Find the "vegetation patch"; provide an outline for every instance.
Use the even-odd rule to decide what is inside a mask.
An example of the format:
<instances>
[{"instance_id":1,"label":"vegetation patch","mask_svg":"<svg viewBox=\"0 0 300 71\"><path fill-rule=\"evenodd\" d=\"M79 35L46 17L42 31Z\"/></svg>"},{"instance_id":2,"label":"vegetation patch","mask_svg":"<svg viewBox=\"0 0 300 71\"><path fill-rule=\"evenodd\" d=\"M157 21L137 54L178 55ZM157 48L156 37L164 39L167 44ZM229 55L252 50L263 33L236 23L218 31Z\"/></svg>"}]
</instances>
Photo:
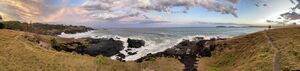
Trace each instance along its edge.
<instances>
[{"instance_id":1,"label":"vegetation patch","mask_svg":"<svg viewBox=\"0 0 300 71\"><path fill-rule=\"evenodd\" d=\"M99 55L100 56L96 56L96 60L98 64L103 65L109 65L108 61L107 61L106 57Z\"/></svg>"}]
</instances>

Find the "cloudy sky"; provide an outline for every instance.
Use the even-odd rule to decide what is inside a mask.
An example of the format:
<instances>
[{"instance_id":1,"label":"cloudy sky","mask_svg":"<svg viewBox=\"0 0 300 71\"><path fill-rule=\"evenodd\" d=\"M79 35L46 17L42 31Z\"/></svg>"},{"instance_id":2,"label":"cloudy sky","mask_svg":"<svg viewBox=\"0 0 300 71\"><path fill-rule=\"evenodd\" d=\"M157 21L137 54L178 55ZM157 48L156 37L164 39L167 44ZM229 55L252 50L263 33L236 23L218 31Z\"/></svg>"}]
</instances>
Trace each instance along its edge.
<instances>
[{"instance_id":1,"label":"cloudy sky","mask_svg":"<svg viewBox=\"0 0 300 71\"><path fill-rule=\"evenodd\" d=\"M0 0L0 15L6 20L17 20L26 22L30 21L37 22L58 23L65 24L95 24L100 25L106 27L113 27L132 26L136 27L143 26L166 26L170 25L191 26L201 26L201 23L229 23L242 24L263 25L267 24L271 22L291 22L297 21L300 16L297 11L300 6L297 0Z\"/></svg>"}]
</instances>

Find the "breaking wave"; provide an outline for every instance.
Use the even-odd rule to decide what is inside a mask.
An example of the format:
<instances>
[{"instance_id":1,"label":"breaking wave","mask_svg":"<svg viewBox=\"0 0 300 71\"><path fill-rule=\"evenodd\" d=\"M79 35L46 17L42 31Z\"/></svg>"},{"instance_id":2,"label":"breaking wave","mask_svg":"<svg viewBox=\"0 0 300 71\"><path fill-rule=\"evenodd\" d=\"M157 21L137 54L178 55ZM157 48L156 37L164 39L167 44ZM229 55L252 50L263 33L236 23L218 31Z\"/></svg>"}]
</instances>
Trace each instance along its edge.
<instances>
[{"instance_id":1,"label":"breaking wave","mask_svg":"<svg viewBox=\"0 0 300 71\"><path fill-rule=\"evenodd\" d=\"M63 33L58 37L69 38L73 38L77 39L80 38L95 38L93 39L102 38L112 38L115 40L119 40L123 42L123 46L126 48L119 52L123 54L127 57L124 58L125 61L131 61L136 60L144 56L145 56L150 53L152 54L165 51L166 49L171 48L179 43L183 40L193 40L194 37L204 37L204 39L208 39L220 37L224 38L228 38L228 36L217 36L219 35L213 36L195 35L184 36L180 37L170 37L173 36L168 34L162 33L164 34L158 33L145 33L148 34L158 35L160 36L150 38L146 36L137 35L135 36L128 36L126 37L118 35L97 35L97 32L93 31L88 31L88 32L73 34L67 34ZM130 51L126 52L127 49L130 49L126 46L128 46L127 40L129 39L127 38L133 39L144 40L146 45L139 48L130 48L131 49ZM129 55L128 52L138 52L134 55ZM116 54L115 56L112 56L111 59L115 59L117 58Z\"/></svg>"}]
</instances>

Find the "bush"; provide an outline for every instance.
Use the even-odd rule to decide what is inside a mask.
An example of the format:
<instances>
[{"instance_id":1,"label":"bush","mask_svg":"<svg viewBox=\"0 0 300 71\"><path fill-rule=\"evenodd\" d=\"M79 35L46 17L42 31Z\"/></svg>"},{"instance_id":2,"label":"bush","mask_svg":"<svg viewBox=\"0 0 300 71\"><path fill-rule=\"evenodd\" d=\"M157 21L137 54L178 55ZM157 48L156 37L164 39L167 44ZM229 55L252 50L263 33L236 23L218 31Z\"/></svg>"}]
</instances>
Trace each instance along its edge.
<instances>
[{"instance_id":1,"label":"bush","mask_svg":"<svg viewBox=\"0 0 300 71\"><path fill-rule=\"evenodd\" d=\"M61 50L59 45L60 45L55 38L50 40L52 48L54 48L56 50L60 51Z\"/></svg>"},{"instance_id":2,"label":"bush","mask_svg":"<svg viewBox=\"0 0 300 71\"><path fill-rule=\"evenodd\" d=\"M222 71L217 67L213 67L209 70L212 71Z\"/></svg>"},{"instance_id":3,"label":"bush","mask_svg":"<svg viewBox=\"0 0 300 71\"><path fill-rule=\"evenodd\" d=\"M4 27L4 25L1 21L0 23L0 29L3 29Z\"/></svg>"},{"instance_id":4,"label":"bush","mask_svg":"<svg viewBox=\"0 0 300 71\"><path fill-rule=\"evenodd\" d=\"M21 22L17 21L4 21L6 22L2 22L4 26L4 28L8 29L17 30L23 30L25 28L21 26L23 26L23 24Z\"/></svg>"},{"instance_id":5,"label":"bush","mask_svg":"<svg viewBox=\"0 0 300 71\"><path fill-rule=\"evenodd\" d=\"M99 56L96 57L96 60L98 64L108 65L109 64L104 56L99 55Z\"/></svg>"},{"instance_id":6,"label":"bush","mask_svg":"<svg viewBox=\"0 0 300 71\"><path fill-rule=\"evenodd\" d=\"M20 31L24 31L34 33L48 35L58 35L62 32L70 32L72 33L85 32L89 30L93 30L92 28L81 26L73 26L59 25L49 24L35 23L27 24L29 23L24 23L17 21L3 21L0 25L0 29L8 29Z\"/></svg>"},{"instance_id":7,"label":"bush","mask_svg":"<svg viewBox=\"0 0 300 71\"><path fill-rule=\"evenodd\" d=\"M37 39L33 37L28 35L23 35L23 37L31 42L35 42L36 40Z\"/></svg>"}]
</instances>

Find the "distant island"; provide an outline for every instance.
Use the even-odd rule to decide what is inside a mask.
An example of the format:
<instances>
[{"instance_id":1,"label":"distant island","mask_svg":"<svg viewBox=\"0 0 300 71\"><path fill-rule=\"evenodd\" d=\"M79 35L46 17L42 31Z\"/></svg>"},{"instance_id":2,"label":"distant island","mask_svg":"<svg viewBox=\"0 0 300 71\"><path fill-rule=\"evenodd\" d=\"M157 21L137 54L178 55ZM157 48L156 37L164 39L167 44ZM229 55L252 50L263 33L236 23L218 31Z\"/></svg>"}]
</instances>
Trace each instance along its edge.
<instances>
[{"instance_id":1,"label":"distant island","mask_svg":"<svg viewBox=\"0 0 300 71\"><path fill-rule=\"evenodd\" d=\"M214 27L221 28L242 28L249 27L262 28L267 28L269 26L216 26ZM276 27L281 27L279 26L273 26Z\"/></svg>"}]
</instances>

